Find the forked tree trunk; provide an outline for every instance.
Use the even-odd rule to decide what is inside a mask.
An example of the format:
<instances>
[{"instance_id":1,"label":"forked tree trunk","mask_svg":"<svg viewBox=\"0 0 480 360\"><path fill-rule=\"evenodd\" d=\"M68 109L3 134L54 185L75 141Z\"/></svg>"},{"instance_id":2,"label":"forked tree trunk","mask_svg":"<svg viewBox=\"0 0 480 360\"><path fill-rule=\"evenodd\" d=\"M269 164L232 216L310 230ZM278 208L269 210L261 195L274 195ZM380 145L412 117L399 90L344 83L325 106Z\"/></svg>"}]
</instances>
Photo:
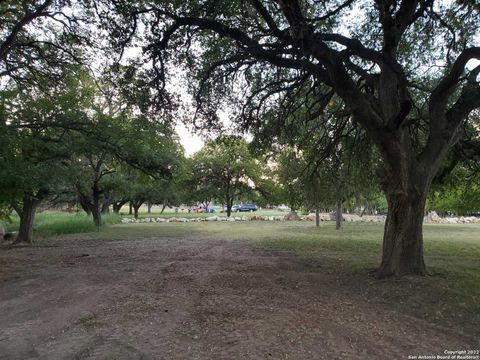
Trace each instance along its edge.
<instances>
[{"instance_id":1,"label":"forked tree trunk","mask_svg":"<svg viewBox=\"0 0 480 360\"><path fill-rule=\"evenodd\" d=\"M114 213L119 214L120 211L123 206L124 204L125 206L126 201L119 201L117 202L113 202L112 206L113 210Z\"/></svg>"},{"instance_id":2,"label":"forked tree trunk","mask_svg":"<svg viewBox=\"0 0 480 360\"><path fill-rule=\"evenodd\" d=\"M23 200L23 205L21 210L18 214L20 218L20 225L18 235L15 243L26 243L33 244L33 227L35 219L36 211L39 204L38 200L30 196L26 196Z\"/></svg>"},{"instance_id":3,"label":"forked tree trunk","mask_svg":"<svg viewBox=\"0 0 480 360\"><path fill-rule=\"evenodd\" d=\"M342 202L341 200L337 200L336 205L335 217L336 221L336 230L340 230L342 225L343 216L342 215Z\"/></svg>"},{"instance_id":4,"label":"forked tree trunk","mask_svg":"<svg viewBox=\"0 0 480 360\"><path fill-rule=\"evenodd\" d=\"M132 205L134 214L134 218L137 219L138 219L139 213L139 209L143 203L143 201L138 201L140 202L132 202Z\"/></svg>"}]
</instances>

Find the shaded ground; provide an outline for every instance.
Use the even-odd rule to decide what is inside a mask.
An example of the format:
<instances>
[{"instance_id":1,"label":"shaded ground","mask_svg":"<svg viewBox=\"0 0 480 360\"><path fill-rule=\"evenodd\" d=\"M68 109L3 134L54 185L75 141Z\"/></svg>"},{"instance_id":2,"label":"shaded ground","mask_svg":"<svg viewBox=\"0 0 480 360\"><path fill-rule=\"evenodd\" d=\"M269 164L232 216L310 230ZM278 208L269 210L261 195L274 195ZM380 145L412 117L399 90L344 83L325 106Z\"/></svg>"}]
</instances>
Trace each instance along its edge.
<instances>
[{"instance_id":1,"label":"shaded ground","mask_svg":"<svg viewBox=\"0 0 480 360\"><path fill-rule=\"evenodd\" d=\"M408 355L429 354L443 354L444 350L479 349L478 332L462 325L462 319L453 325L447 321L428 321L404 311L398 311L398 297L383 301L370 291L362 292L362 284L353 278L323 270L321 263L314 266L288 252L258 249L243 241L225 241L199 234L181 233L167 237L152 237L131 241L127 240L109 241L67 238L44 242L40 248L0 249L0 358L11 359L283 359L407 359Z\"/></svg>"}]
</instances>

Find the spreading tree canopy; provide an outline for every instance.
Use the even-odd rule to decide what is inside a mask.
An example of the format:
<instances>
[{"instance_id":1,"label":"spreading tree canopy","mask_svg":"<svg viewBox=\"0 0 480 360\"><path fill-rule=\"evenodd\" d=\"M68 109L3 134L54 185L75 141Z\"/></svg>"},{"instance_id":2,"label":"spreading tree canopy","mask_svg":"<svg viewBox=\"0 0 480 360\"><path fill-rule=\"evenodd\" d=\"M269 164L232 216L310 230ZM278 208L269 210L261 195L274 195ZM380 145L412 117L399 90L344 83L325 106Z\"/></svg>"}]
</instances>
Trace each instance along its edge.
<instances>
[{"instance_id":1,"label":"spreading tree canopy","mask_svg":"<svg viewBox=\"0 0 480 360\"><path fill-rule=\"evenodd\" d=\"M322 2L311 0L252 0L244 1L218 0L170 2L161 0L153 2L106 2L118 15L108 17L108 27L125 36L122 45L131 40L141 40L145 56L152 60L159 84L164 81L170 65L183 65L189 68L190 86L197 102L196 124L210 127L216 122L219 107L235 104L237 125L244 130L259 127L266 121L282 121L293 118L299 108L301 117L319 117L334 94L342 100L351 118L362 127L371 141L379 150L382 160L378 175L388 203L388 215L385 227L383 254L379 275L426 274L423 253L422 223L426 199L433 179L442 165L448 152L459 140L471 113L480 107L479 66L466 68L472 59L480 59L478 5L472 1L411 0L347 0ZM284 115L273 119L264 116L274 106L280 108Z\"/></svg>"}]
</instances>

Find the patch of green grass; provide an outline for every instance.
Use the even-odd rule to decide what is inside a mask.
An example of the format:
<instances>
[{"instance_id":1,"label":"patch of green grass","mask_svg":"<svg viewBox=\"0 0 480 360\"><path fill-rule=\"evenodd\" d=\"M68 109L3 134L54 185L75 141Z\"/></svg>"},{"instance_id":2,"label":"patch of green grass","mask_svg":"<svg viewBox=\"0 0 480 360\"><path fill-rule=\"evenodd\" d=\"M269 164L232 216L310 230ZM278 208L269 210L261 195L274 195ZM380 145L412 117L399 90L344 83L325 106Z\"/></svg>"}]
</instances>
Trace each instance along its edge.
<instances>
[{"instance_id":1,"label":"patch of green grass","mask_svg":"<svg viewBox=\"0 0 480 360\"><path fill-rule=\"evenodd\" d=\"M98 230L91 217L84 213L71 213L59 211L45 211L37 213L34 226L34 238L46 238L57 235L58 235L93 232ZM120 216L116 214L106 214L102 216L102 221L104 225L112 225L120 222ZM13 222L5 224L7 231L18 231L20 221L19 216L15 215L11 217Z\"/></svg>"}]
</instances>

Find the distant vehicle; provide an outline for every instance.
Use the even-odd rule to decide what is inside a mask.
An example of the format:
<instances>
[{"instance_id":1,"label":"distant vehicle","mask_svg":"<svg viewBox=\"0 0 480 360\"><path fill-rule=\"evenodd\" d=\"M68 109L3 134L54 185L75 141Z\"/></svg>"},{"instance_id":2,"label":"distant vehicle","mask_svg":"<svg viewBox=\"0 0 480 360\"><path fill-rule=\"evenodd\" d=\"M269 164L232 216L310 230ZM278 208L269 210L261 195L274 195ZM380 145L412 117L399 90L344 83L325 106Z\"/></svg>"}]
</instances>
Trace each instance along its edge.
<instances>
[{"instance_id":1,"label":"distant vehicle","mask_svg":"<svg viewBox=\"0 0 480 360\"><path fill-rule=\"evenodd\" d=\"M252 212L257 211L257 206L253 204L244 204L240 205L236 205L232 206L232 212Z\"/></svg>"},{"instance_id":2,"label":"distant vehicle","mask_svg":"<svg viewBox=\"0 0 480 360\"><path fill-rule=\"evenodd\" d=\"M480 211L469 211L471 212L466 212L465 215L468 216L476 216L476 217L480 216Z\"/></svg>"}]
</instances>

